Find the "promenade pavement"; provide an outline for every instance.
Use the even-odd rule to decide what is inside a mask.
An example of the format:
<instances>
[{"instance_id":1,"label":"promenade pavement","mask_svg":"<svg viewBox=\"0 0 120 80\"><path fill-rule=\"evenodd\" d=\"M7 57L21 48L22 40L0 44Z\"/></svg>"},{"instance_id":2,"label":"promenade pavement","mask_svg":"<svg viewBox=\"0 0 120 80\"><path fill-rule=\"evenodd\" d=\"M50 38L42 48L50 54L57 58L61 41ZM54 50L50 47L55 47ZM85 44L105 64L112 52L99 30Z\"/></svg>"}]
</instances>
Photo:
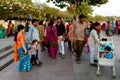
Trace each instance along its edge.
<instances>
[{"instance_id":1,"label":"promenade pavement","mask_svg":"<svg viewBox=\"0 0 120 80\"><path fill-rule=\"evenodd\" d=\"M97 67L94 67L89 64L89 54L87 54L86 45L84 48L83 53L81 59L81 63L79 64L78 65L75 61L75 56L69 51L67 45L66 48L66 54L65 59L62 59L60 55L57 55L57 59L51 59L47 54L47 50L43 52L40 52L39 59L39 60L43 62L42 66L41 67L33 66L33 70L29 72L21 73L18 72L18 62L15 62L10 65L6 68L0 72L0 80L120 80L120 61L119 63L120 55L120 44L119 39L120 41L120 36L114 36L112 37L114 42L115 47L116 63L116 78L112 78L112 69L107 67L102 67L101 70L101 76L96 76ZM4 46L5 46L4 44L8 45L6 44L13 39L11 37L11 40L0 40L0 47L1 45L1 41ZM6 43L3 43L4 42Z\"/></svg>"},{"instance_id":2,"label":"promenade pavement","mask_svg":"<svg viewBox=\"0 0 120 80\"><path fill-rule=\"evenodd\" d=\"M13 42L13 37L9 37L9 38L0 39L0 49L2 49L8 46L13 46L14 40Z\"/></svg>"}]
</instances>

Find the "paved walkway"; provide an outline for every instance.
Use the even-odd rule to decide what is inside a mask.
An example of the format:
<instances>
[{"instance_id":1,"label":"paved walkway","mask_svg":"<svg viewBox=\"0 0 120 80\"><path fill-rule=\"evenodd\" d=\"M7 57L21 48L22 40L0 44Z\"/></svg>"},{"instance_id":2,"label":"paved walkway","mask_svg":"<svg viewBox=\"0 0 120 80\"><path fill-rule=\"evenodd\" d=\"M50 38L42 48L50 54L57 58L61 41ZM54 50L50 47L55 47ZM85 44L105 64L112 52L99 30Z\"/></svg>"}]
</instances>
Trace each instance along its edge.
<instances>
[{"instance_id":1,"label":"paved walkway","mask_svg":"<svg viewBox=\"0 0 120 80\"><path fill-rule=\"evenodd\" d=\"M32 71L24 73L20 73L17 71L18 63L14 63L7 67L7 68L0 72L0 80L120 80L120 64L119 60L120 58L120 54L119 50L120 48L120 44L119 39L120 41L120 36L113 36L114 43L115 47L116 61L116 78L112 78L111 75L112 75L112 71L111 68L106 67L102 67L101 70L101 75L100 77L96 76L96 73L97 67L90 66L89 63L89 54L87 54L86 48L84 48L82 57L81 62L81 64L76 64L74 55L72 55L72 53L68 51L67 46L66 49L66 58L64 59L61 58L59 54L57 57L58 58L54 60L47 56L47 51L44 52L40 54L39 58L43 63L44 64L40 67L34 66Z\"/></svg>"},{"instance_id":2,"label":"paved walkway","mask_svg":"<svg viewBox=\"0 0 120 80\"><path fill-rule=\"evenodd\" d=\"M10 38L0 39L0 49L2 49L8 46L13 45L14 41L13 42L13 37L8 37Z\"/></svg>"}]
</instances>

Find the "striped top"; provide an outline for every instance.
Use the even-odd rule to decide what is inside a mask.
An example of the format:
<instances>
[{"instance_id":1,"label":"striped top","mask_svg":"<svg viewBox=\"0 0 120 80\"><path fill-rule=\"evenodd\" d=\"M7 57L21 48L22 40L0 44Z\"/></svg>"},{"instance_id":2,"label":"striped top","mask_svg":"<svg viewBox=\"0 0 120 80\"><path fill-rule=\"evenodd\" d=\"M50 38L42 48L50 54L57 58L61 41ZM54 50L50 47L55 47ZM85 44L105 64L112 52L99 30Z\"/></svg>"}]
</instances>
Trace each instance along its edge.
<instances>
[{"instance_id":1,"label":"striped top","mask_svg":"<svg viewBox=\"0 0 120 80\"><path fill-rule=\"evenodd\" d=\"M27 41L30 42L31 42L35 39L39 41L40 39L39 37L39 33L38 28L32 25L31 26L28 33L27 37Z\"/></svg>"}]
</instances>

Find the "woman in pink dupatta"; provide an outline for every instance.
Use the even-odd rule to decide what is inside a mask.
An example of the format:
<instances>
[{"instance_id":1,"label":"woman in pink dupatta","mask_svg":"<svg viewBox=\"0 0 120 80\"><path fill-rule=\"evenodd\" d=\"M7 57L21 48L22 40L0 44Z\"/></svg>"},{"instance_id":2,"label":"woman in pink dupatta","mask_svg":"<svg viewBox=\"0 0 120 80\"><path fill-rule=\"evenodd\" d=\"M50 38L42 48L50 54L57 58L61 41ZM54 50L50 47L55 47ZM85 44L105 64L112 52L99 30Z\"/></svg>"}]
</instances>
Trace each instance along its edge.
<instances>
[{"instance_id":1,"label":"woman in pink dupatta","mask_svg":"<svg viewBox=\"0 0 120 80\"><path fill-rule=\"evenodd\" d=\"M116 35L120 34L120 21L116 21Z\"/></svg>"},{"instance_id":2,"label":"woman in pink dupatta","mask_svg":"<svg viewBox=\"0 0 120 80\"><path fill-rule=\"evenodd\" d=\"M58 39L56 26L54 26L54 20L51 20L47 28L46 29L46 43L48 47L50 56L54 59L55 59L57 54L58 48Z\"/></svg>"}]
</instances>

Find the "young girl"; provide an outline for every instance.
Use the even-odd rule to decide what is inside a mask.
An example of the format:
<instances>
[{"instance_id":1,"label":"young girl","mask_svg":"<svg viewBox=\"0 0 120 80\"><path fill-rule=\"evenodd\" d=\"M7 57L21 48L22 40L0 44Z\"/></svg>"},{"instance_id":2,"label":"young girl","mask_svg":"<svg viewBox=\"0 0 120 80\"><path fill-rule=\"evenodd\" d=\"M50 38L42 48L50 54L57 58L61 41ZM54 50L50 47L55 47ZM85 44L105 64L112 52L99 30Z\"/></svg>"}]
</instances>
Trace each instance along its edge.
<instances>
[{"instance_id":1,"label":"young girl","mask_svg":"<svg viewBox=\"0 0 120 80\"><path fill-rule=\"evenodd\" d=\"M31 49L30 48L31 57L31 61L34 66L35 62L39 67L41 64L38 59L38 53L37 55L38 51L38 40L34 39L32 42Z\"/></svg>"},{"instance_id":2,"label":"young girl","mask_svg":"<svg viewBox=\"0 0 120 80\"><path fill-rule=\"evenodd\" d=\"M85 43L87 43L90 33L90 32L93 27L93 22L92 21L88 21L87 24L86 32L86 36ZM87 50L89 54L90 52L90 48L88 44L87 45Z\"/></svg>"}]
</instances>

